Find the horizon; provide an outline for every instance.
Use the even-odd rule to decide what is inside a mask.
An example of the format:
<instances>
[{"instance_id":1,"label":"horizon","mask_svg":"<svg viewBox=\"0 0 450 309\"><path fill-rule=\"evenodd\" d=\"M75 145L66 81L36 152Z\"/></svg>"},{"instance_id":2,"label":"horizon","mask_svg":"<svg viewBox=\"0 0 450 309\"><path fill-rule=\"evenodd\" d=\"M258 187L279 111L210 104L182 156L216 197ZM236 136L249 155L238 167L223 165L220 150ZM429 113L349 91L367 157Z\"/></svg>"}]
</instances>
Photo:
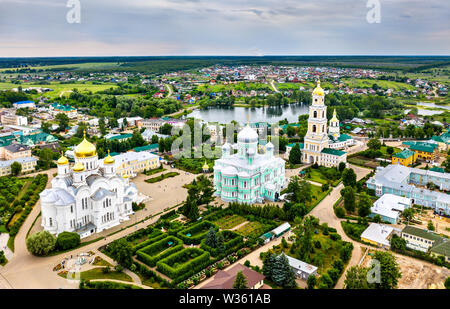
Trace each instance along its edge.
<instances>
[{"instance_id":1,"label":"horizon","mask_svg":"<svg viewBox=\"0 0 450 309\"><path fill-rule=\"evenodd\" d=\"M448 56L450 52L450 27L448 16L450 5L449 1L435 0L424 1L416 0L350 0L340 3L333 0L287 0L280 3L270 0L229 1L211 0L155 0L151 1L135 0L99 0L93 1L77 0L0 0L2 7L0 14L0 58L53 57L112 57L167 56L267 56L285 55L324 56L330 55L349 56L361 55L368 56L425 56Z\"/></svg>"}]
</instances>

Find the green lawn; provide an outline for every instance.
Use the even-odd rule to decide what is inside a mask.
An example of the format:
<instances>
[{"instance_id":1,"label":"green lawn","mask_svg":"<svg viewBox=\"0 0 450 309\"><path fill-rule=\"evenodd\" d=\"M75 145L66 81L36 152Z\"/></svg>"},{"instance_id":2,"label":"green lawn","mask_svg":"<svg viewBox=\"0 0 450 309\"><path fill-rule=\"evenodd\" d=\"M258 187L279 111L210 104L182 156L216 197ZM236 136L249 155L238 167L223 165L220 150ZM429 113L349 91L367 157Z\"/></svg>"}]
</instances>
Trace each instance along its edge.
<instances>
[{"instance_id":1,"label":"green lawn","mask_svg":"<svg viewBox=\"0 0 450 309\"><path fill-rule=\"evenodd\" d=\"M108 273L103 273L102 268L104 267L97 267L99 268L94 268L80 273L80 279L90 280L95 279L111 279L123 281L132 282L132 278L128 275L122 272L117 272L113 270L112 270ZM57 274L64 278L66 278L66 274ZM71 279L73 278L69 278L67 279Z\"/></svg>"}]
</instances>

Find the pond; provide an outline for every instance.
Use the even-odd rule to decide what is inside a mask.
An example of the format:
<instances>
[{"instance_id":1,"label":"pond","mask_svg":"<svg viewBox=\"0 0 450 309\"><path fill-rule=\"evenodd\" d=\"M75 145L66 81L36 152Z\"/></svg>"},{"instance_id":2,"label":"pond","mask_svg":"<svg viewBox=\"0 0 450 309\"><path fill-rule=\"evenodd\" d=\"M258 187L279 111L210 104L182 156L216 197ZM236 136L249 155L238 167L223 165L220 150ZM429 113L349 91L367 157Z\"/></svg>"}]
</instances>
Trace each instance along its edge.
<instances>
[{"instance_id":1,"label":"pond","mask_svg":"<svg viewBox=\"0 0 450 309\"><path fill-rule=\"evenodd\" d=\"M309 106L301 104L289 104L291 105L278 107L258 107L254 108L238 107L232 107L228 108L220 107L212 107L205 109L197 109L187 116L192 117L209 122L229 123L234 120L242 124L247 122L247 115L249 115L250 122L261 122L276 123L287 118L290 123L294 122L298 122L298 116L308 114Z\"/></svg>"}]
</instances>

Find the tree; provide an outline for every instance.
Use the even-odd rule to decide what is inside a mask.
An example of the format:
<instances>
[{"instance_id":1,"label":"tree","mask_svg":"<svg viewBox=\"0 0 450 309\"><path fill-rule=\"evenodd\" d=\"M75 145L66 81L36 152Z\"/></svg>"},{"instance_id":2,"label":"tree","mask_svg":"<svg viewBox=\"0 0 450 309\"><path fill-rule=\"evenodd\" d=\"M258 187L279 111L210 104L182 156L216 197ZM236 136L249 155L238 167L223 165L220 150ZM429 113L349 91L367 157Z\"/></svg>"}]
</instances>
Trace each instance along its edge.
<instances>
[{"instance_id":1,"label":"tree","mask_svg":"<svg viewBox=\"0 0 450 309\"><path fill-rule=\"evenodd\" d=\"M338 169L341 174L345 169L346 167L346 163L342 162L340 162L338 166Z\"/></svg>"},{"instance_id":2,"label":"tree","mask_svg":"<svg viewBox=\"0 0 450 309\"><path fill-rule=\"evenodd\" d=\"M342 179L344 186L350 186L354 187L356 184L356 175L353 169L349 168L347 169L345 169L342 174Z\"/></svg>"},{"instance_id":3,"label":"tree","mask_svg":"<svg viewBox=\"0 0 450 309\"><path fill-rule=\"evenodd\" d=\"M50 132L51 124L48 122L43 121L41 124L41 128L44 133L48 133L49 134Z\"/></svg>"},{"instance_id":4,"label":"tree","mask_svg":"<svg viewBox=\"0 0 450 309\"><path fill-rule=\"evenodd\" d=\"M358 214L360 217L364 217L368 216L371 212L371 208L372 202L368 194L364 192L363 192L359 195L358 210Z\"/></svg>"},{"instance_id":5,"label":"tree","mask_svg":"<svg viewBox=\"0 0 450 309\"><path fill-rule=\"evenodd\" d=\"M328 273L324 273L320 278L319 280L320 284L319 285L319 289L328 289L333 287L333 281L329 275Z\"/></svg>"},{"instance_id":6,"label":"tree","mask_svg":"<svg viewBox=\"0 0 450 309\"><path fill-rule=\"evenodd\" d=\"M380 251L376 251L374 255L374 259L380 263L380 283L375 283L376 288L381 289L393 289L397 288L398 283L398 279L401 278L401 274L400 269L396 261L394 256L389 252Z\"/></svg>"},{"instance_id":7,"label":"tree","mask_svg":"<svg viewBox=\"0 0 450 309\"><path fill-rule=\"evenodd\" d=\"M431 231L435 231L435 227L432 221L430 219L428 222L427 229Z\"/></svg>"},{"instance_id":8,"label":"tree","mask_svg":"<svg viewBox=\"0 0 450 309\"><path fill-rule=\"evenodd\" d=\"M106 135L107 133L105 122L104 116L103 118L102 116L99 120L99 128L101 135Z\"/></svg>"},{"instance_id":9,"label":"tree","mask_svg":"<svg viewBox=\"0 0 450 309\"><path fill-rule=\"evenodd\" d=\"M312 191L311 184L308 182L304 180L300 180L299 176L294 176L289 183L287 192L292 193L291 197L290 198L291 202L298 203L305 203L311 201L312 197Z\"/></svg>"},{"instance_id":10,"label":"tree","mask_svg":"<svg viewBox=\"0 0 450 309\"><path fill-rule=\"evenodd\" d=\"M342 207L337 207L335 211L336 216L339 218L343 218L345 215L346 214L344 208Z\"/></svg>"},{"instance_id":11,"label":"tree","mask_svg":"<svg viewBox=\"0 0 450 309\"><path fill-rule=\"evenodd\" d=\"M349 187L345 187L342 191L343 191L344 203L344 207L347 211L348 212L353 212L355 209L355 202L356 198L355 191L352 187L348 186Z\"/></svg>"},{"instance_id":12,"label":"tree","mask_svg":"<svg viewBox=\"0 0 450 309\"><path fill-rule=\"evenodd\" d=\"M50 252L54 250L56 242L56 238L52 234L47 231L41 231L33 234L26 239L26 244L28 251L34 255L39 256L47 256Z\"/></svg>"},{"instance_id":13,"label":"tree","mask_svg":"<svg viewBox=\"0 0 450 309\"><path fill-rule=\"evenodd\" d=\"M133 252L131 244L126 241L127 240L123 238L113 242L109 245L107 249L113 259L117 261L118 263L127 268L129 268L132 264L132 258Z\"/></svg>"},{"instance_id":14,"label":"tree","mask_svg":"<svg viewBox=\"0 0 450 309\"><path fill-rule=\"evenodd\" d=\"M300 164L302 155L299 144L297 142L292 148L289 154L289 162L292 164Z\"/></svg>"},{"instance_id":15,"label":"tree","mask_svg":"<svg viewBox=\"0 0 450 309\"><path fill-rule=\"evenodd\" d=\"M310 255L313 249L313 243L312 239L314 226L313 223L313 219L310 215L304 219L304 220L302 228L302 233L300 237L299 243L300 245L299 250L297 253L298 258L303 261L308 262L310 261Z\"/></svg>"},{"instance_id":16,"label":"tree","mask_svg":"<svg viewBox=\"0 0 450 309\"><path fill-rule=\"evenodd\" d=\"M413 219L414 215L414 210L412 208L408 208L406 209L402 212L402 216L407 220L407 223L409 223L409 221Z\"/></svg>"},{"instance_id":17,"label":"tree","mask_svg":"<svg viewBox=\"0 0 450 309\"><path fill-rule=\"evenodd\" d=\"M391 249L393 250L397 250L402 251L406 250L406 241L404 238L397 236L399 235L394 234L391 239L390 241Z\"/></svg>"},{"instance_id":18,"label":"tree","mask_svg":"<svg viewBox=\"0 0 450 309\"><path fill-rule=\"evenodd\" d=\"M274 283L280 286L287 288L292 288L297 285L295 281L296 277L294 272L290 266L287 257L283 254L279 255L281 256L276 257L275 262L273 266L271 279Z\"/></svg>"},{"instance_id":19,"label":"tree","mask_svg":"<svg viewBox=\"0 0 450 309\"><path fill-rule=\"evenodd\" d=\"M317 279L316 276L312 275L310 275L307 280L307 285L308 289L314 289L314 287L315 287L317 283Z\"/></svg>"},{"instance_id":20,"label":"tree","mask_svg":"<svg viewBox=\"0 0 450 309\"><path fill-rule=\"evenodd\" d=\"M450 289L450 277L447 277L445 281L444 286L447 288L445 289Z\"/></svg>"},{"instance_id":21,"label":"tree","mask_svg":"<svg viewBox=\"0 0 450 309\"><path fill-rule=\"evenodd\" d=\"M38 154L39 159L37 163L37 165L41 168L45 170L50 168L52 164L55 154L52 150L48 148L43 148L45 149L41 149Z\"/></svg>"},{"instance_id":22,"label":"tree","mask_svg":"<svg viewBox=\"0 0 450 309\"><path fill-rule=\"evenodd\" d=\"M72 232L66 232L66 231L59 234L56 240L56 248L60 250L65 250L74 248L80 244L80 236L78 233Z\"/></svg>"},{"instance_id":23,"label":"tree","mask_svg":"<svg viewBox=\"0 0 450 309\"><path fill-rule=\"evenodd\" d=\"M394 152L394 148L392 146L388 146L386 150L387 154L388 153L391 157Z\"/></svg>"},{"instance_id":24,"label":"tree","mask_svg":"<svg viewBox=\"0 0 450 309\"><path fill-rule=\"evenodd\" d=\"M357 266L353 266L346 272L346 277L344 281L345 287L347 289L370 289L374 287L372 285L368 283L367 276L368 269L363 267Z\"/></svg>"},{"instance_id":25,"label":"tree","mask_svg":"<svg viewBox=\"0 0 450 309\"><path fill-rule=\"evenodd\" d=\"M200 190L195 180L190 184L188 191L188 195L184 205L181 210L182 210L182 214L191 220L196 220L199 216L198 201L199 203L200 197Z\"/></svg>"},{"instance_id":26,"label":"tree","mask_svg":"<svg viewBox=\"0 0 450 309\"><path fill-rule=\"evenodd\" d=\"M12 176L16 176L19 175L22 169L22 165L18 162L16 161L11 164L11 172Z\"/></svg>"},{"instance_id":27,"label":"tree","mask_svg":"<svg viewBox=\"0 0 450 309\"><path fill-rule=\"evenodd\" d=\"M205 244L210 247L215 248L217 248L217 235L215 230L212 226L206 236L205 240Z\"/></svg>"},{"instance_id":28,"label":"tree","mask_svg":"<svg viewBox=\"0 0 450 309\"><path fill-rule=\"evenodd\" d=\"M247 282L247 280L242 271L239 271L236 276L235 280L233 284L233 289L248 289Z\"/></svg>"},{"instance_id":29,"label":"tree","mask_svg":"<svg viewBox=\"0 0 450 309\"><path fill-rule=\"evenodd\" d=\"M377 139L372 139L368 141L367 145L369 149L374 150L379 150L381 147L381 142Z\"/></svg>"},{"instance_id":30,"label":"tree","mask_svg":"<svg viewBox=\"0 0 450 309\"><path fill-rule=\"evenodd\" d=\"M288 136L288 137L292 137L296 135L297 132L296 127L292 126L288 126L286 132Z\"/></svg>"},{"instance_id":31,"label":"tree","mask_svg":"<svg viewBox=\"0 0 450 309\"><path fill-rule=\"evenodd\" d=\"M58 113L55 118L58 122L59 128L58 127L59 132L64 132L66 128L69 124L69 119L67 115L63 113Z\"/></svg>"}]
</instances>

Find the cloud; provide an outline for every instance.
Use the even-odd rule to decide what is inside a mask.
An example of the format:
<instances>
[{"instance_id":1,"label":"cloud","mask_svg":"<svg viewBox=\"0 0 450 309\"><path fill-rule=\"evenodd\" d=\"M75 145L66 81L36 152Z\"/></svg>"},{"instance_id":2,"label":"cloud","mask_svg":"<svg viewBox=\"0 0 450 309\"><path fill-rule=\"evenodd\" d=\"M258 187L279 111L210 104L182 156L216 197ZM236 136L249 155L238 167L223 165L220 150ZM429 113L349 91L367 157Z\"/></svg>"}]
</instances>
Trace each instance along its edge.
<instances>
[{"instance_id":1,"label":"cloud","mask_svg":"<svg viewBox=\"0 0 450 309\"><path fill-rule=\"evenodd\" d=\"M450 1L428 0L381 0L381 24L370 24L366 22L367 0L245 0L85 0L81 0L81 24L69 24L66 20L67 9L65 0L0 0L0 56L36 56L83 55L194 55L217 54L223 55L264 54L421 54L448 54L450 43L447 36L449 28L448 16Z\"/></svg>"}]
</instances>

